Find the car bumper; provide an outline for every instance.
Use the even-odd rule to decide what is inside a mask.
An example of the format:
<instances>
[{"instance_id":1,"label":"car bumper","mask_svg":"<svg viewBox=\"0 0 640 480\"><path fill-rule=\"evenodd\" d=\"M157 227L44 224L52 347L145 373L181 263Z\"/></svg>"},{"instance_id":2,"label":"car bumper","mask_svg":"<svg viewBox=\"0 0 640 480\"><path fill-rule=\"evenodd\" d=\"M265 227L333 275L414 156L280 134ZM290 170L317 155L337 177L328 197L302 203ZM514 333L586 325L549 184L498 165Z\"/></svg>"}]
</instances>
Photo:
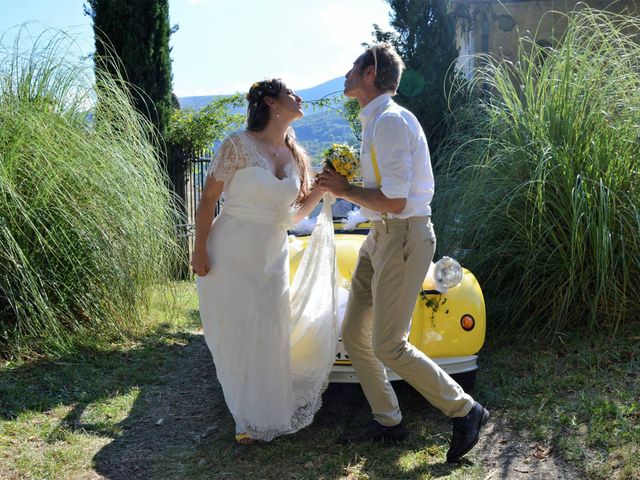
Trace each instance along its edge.
<instances>
[{"instance_id":1,"label":"car bumper","mask_svg":"<svg viewBox=\"0 0 640 480\"><path fill-rule=\"evenodd\" d=\"M478 366L477 359L477 355L435 358L431 359L438 364L444 371L451 375L463 373L477 370ZM329 377L329 382L334 383L358 383L359 381L352 364L334 364ZM393 381L402 379L393 370L387 368L387 373L389 380Z\"/></svg>"}]
</instances>

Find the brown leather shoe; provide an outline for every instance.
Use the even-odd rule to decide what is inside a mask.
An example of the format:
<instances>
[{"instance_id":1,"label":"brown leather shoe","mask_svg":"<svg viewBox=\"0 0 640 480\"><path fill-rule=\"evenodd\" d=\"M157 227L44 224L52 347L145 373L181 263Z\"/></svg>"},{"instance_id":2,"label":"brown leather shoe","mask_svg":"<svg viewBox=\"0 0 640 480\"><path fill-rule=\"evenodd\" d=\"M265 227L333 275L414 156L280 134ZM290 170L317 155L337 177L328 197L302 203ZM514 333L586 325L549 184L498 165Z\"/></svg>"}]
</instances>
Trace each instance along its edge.
<instances>
[{"instance_id":1,"label":"brown leather shoe","mask_svg":"<svg viewBox=\"0 0 640 480\"><path fill-rule=\"evenodd\" d=\"M453 433L450 448L447 454L447 462L452 463L459 462L463 456L471 450L475 446L478 441L481 427L486 424L490 416L488 411L478 402L474 402L472 409L466 416L453 418L451 420L453 427Z\"/></svg>"},{"instance_id":2,"label":"brown leather shoe","mask_svg":"<svg viewBox=\"0 0 640 480\"><path fill-rule=\"evenodd\" d=\"M337 440L339 444L374 442L384 442L382 443L402 441L407 437L408 433L403 423L390 427L384 426L373 420L369 426L359 433L352 433L344 432Z\"/></svg>"}]
</instances>

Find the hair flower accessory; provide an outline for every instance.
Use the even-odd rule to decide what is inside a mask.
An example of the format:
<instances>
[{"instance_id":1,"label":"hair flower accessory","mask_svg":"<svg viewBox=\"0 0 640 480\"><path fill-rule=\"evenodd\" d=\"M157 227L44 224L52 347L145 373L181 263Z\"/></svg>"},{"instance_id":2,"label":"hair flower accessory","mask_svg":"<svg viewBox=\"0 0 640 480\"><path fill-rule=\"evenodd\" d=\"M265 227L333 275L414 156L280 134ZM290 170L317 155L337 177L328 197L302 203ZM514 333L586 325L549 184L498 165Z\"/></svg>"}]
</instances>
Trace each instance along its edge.
<instances>
[{"instance_id":1,"label":"hair flower accessory","mask_svg":"<svg viewBox=\"0 0 640 480\"><path fill-rule=\"evenodd\" d=\"M258 82L254 82L251 86L252 89L258 88L259 87L259 83Z\"/></svg>"},{"instance_id":2,"label":"hair flower accessory","mask_svg":"<svg viewBox=\"0 0 640 480\"><path fill-rule=\"evenodd\" d=\"M360 166L358 153L351 147L345 144L333 144L323 152L323 157L325 166L329 167L345 177L350 183L358 177L359 167Z\"/></svg>"}]
</instances>

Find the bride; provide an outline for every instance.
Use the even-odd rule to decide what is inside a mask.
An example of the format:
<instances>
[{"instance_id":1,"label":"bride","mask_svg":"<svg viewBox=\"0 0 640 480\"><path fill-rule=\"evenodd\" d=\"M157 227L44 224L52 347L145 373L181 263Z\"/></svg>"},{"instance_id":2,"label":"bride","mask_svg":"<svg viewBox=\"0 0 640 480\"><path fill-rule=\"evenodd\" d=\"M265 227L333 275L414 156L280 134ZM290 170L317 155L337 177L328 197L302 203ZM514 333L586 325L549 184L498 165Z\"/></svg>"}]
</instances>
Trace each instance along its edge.
<instances>
[{"instance_id":1,"label":"bride","mask_svg":"<svg viewBox=\"0 0 640 480\"><path fill-rule=\"evenodd\" d=\"M321 403L321 396L334 360L337 336L336 313L335 256L330 201L326 202L290 288L287 228L309 214L326 192L313 184L308 157L296 142L289 124L303 116L302 99L277 78L254 83L248 94L247 128L226 138L211 163L196 215L196 238L191 267L197 275L200 312L206 341L211 352L226 403L235 421L236 442L245 445L294 432L310 424ZM225 196L222 211L213 221L215 205L224 190Z\"/></svg>"}]
</instances>

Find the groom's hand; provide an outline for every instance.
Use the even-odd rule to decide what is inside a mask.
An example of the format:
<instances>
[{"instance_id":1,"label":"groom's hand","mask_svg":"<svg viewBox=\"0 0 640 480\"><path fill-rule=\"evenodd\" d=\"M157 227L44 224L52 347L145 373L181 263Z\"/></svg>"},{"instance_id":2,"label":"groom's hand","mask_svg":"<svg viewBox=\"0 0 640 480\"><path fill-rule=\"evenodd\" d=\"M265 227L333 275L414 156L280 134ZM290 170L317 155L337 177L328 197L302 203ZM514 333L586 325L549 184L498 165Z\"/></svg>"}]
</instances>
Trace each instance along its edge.
<instances>
[{"instance_id":1,"label":"groom's hand","mask_svg":"<svg viewBox=\"0 0 640 480\"><path fill-rule=\"evenodd\" d=\"M352 187L345 177L334 170L326 167L318 177L318 185L322 188L332 193L334 196L342 198Z\"/></svg>"}]
</instances>

